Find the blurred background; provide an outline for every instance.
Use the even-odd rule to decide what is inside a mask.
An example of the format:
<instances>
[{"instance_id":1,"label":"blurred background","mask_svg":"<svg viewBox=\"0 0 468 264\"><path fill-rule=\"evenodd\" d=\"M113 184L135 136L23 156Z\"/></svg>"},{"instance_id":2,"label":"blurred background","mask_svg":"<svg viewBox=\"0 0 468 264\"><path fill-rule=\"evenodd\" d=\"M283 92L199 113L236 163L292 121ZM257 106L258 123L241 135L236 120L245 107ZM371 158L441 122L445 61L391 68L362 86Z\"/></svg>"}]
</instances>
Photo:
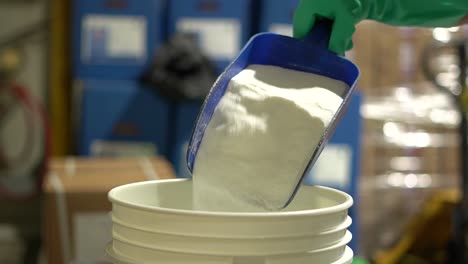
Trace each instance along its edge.
<instances>
[{"instance_id":1,"label":"blurred background","mask_svg":"<svg viewBox=\"0 0 468 264\"><path fill-rule=\"evenodd\" d=\"M0 263L105 263L103 252L110 235L109 205L106 195L112 187L131 182L162 178L189 178L184 156L192 128L204 98L216 78L254 33L267 31L287 35L292 35L292 16L298 1L248 0L0 0ZM351 212L353 219L353 249L362 261L377 263L458 263L466 249L468 207L462 191L468 191L468 150L466 116L468 101L466 93L468 27L442 28L398 28L364 20L358 26L353 49L345 55L359 66L361 74L357 92L342 123L307 179L305 184L319 184L341 189L351 194L356 202Z\"/></svg>"}]
</instances>

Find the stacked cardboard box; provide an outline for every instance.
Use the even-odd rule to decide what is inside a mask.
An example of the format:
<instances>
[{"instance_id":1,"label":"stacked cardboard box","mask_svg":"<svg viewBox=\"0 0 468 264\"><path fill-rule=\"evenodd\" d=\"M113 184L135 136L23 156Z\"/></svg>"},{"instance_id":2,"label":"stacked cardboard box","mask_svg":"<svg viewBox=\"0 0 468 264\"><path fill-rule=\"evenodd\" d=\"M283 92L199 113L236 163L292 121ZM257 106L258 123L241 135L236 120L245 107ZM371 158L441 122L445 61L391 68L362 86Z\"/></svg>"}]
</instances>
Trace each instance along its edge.
<instances>
[{"instance_id":1,"label":"stacked cardboard box","mask_svg":"<svg viewBox=\"0 0 468 264\"><path fill-rule=\"evenodd\" d=\"M354 43L354 47L351 52L351 56L353 61L359 66L361 74L360 79L358 84L358 88L362 90L366 94L373 85L374 85L372 72L373 52L374 45L372 36L371 35L374 24L368 21L364 21L357 26L357 29L353 39Z\"/></svg>"},{"instance_id":2,"label":"stacked cardboard box","mask_svg":"<svg viewBox=\"0 0 468 264\"><path fill-rule=\"evenodd\" d=\"M422 51L432 38L431 29L423 28L399 28L371 21L364 21L357 25L357 29L353 39L354 43L354 47L351 52L353 61L358 65L361 71L361 76L359 86L366 94L373 94L380 95L385 93L386 89L400 85L422 81L424 77L420 66L421 62Z\"/></svg>"},{"instance_id":3,"label":"stacked cardboard box","mask_svg":"<svg viewBox=\"0 0 468 264\"><path fill-rule=\"evenodd\" d=\"M53 264L72 263L99 263L105 259L104 249L106 245L111 239L111 222L110 218L111 204L107 198L107 193L115 187L129 183L150 180L175 178L171 165L162 158L122 159L105 159L69 158L53 160L50 165L50 172L45 182L44 227L45 244L48 263Z\"/></svg>"}]
</instances>

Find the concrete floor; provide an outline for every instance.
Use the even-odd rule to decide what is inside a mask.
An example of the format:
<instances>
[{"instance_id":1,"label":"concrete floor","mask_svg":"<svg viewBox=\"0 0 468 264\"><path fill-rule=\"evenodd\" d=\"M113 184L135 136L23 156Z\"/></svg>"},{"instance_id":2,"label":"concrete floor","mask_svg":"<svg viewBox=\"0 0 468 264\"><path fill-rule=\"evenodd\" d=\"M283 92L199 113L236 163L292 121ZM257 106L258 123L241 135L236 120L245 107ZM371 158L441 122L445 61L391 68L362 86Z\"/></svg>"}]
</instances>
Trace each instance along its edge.
<instances>
[{"instance_id":1,"label":"concrete floor","mask_svg":"<svg viewBox=\"0 0 468 264\"><path fill-rule=\"evenodd\" d=\"M17 202L0 200L0 263L11 264L37 264L37 253L40 248L41 228L41 198L22 202Z\"/></svg>"}]
</instances>

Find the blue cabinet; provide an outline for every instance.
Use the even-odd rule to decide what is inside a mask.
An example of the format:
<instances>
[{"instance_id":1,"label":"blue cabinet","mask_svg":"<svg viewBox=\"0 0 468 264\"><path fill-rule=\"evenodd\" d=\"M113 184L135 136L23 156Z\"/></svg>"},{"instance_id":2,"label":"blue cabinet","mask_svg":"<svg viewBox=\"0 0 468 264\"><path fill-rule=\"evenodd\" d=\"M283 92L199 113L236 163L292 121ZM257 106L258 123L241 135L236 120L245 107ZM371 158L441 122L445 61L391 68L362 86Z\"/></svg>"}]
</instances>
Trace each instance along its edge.
<instances>
[{"instance_id":1,"label":"blue cabinet","mask_svg":"<svg viewBox=\"0 0 468 264\"><path fill-rule=\"evenodd\" d=\"M169 7L168 31L170 35L176 32L182 32L192 34L198 41L202 51L212 59L216 65L218 71L220 74L237 55L252 34L254 25L253 20L254 11L256 0L251 0L170 0Z\"/></svg>"},{"instance_id":2,"label":"blue cabinet","mask_svg":"<svg viewBox=\"0 0 468 264\"><path fill-rule=\"evenodd\" d=\"M73 8L73 24L72 45L73 75L78 78L103 78L134 79L141 75L151 58L156 47L162 43L164 34L166 6L164 0L75 0Z\"/></svg>"},{"instance_id":3,"label":"blue cabinet","mask_svg":"<svg viewBox=\"0 0 468 264\"><path fill-rule=\"evenodd\" d=\"M79 154L84 155L95 155L98 147L96 144L104 144L108 148L130 148L131 143L136 144L132 147L152 146L156 153L167 155L169 133L168 129L169 117L169 105L167 101L134 81L124 80L99 80L87 79L81 81L82 90L81 95L79 129ZM115 149L116 153L121 150ZM126 147L122 143L127 143Z\"/></svg>"}]
</instances>

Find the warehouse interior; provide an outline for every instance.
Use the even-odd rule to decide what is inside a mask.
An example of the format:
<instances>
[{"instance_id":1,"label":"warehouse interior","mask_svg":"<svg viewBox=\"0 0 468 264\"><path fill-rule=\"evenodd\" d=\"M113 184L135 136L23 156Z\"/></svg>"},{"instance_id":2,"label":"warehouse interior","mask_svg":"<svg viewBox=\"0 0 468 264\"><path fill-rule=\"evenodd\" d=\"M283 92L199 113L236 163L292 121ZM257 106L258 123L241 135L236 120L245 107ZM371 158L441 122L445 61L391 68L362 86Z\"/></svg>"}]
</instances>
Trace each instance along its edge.
<instances>
[{"instance_id":1,"label":"warehouse interior","mask_svg":"<svg viewBox=\"0 0 468 264\"><path fill-rule=\"evenodd\" d=\"M110 213L114 209L107 195L113 188L131 183L168 179L191 179L193 173L187 166L187 155L194 127L212 86L253 36L265 31L293 38L293 16L299 1L251 0L0 0L0 162L0 263L13 264L26 263L61 264L127 263L111 261L105 251L113 235ZM352 38L354 45L343 56L359 68L360 75L345 114L311 170L305 177L303 184L325 186L348 193L355 202L348 212L353 221L349 229L353 236L348 246L354 251L354 263L459 263L468 249L468 170L467 79L468 24L443 27L394 26L376 21L364 20L357 24Z\"/></svg>"}]
</instances>

